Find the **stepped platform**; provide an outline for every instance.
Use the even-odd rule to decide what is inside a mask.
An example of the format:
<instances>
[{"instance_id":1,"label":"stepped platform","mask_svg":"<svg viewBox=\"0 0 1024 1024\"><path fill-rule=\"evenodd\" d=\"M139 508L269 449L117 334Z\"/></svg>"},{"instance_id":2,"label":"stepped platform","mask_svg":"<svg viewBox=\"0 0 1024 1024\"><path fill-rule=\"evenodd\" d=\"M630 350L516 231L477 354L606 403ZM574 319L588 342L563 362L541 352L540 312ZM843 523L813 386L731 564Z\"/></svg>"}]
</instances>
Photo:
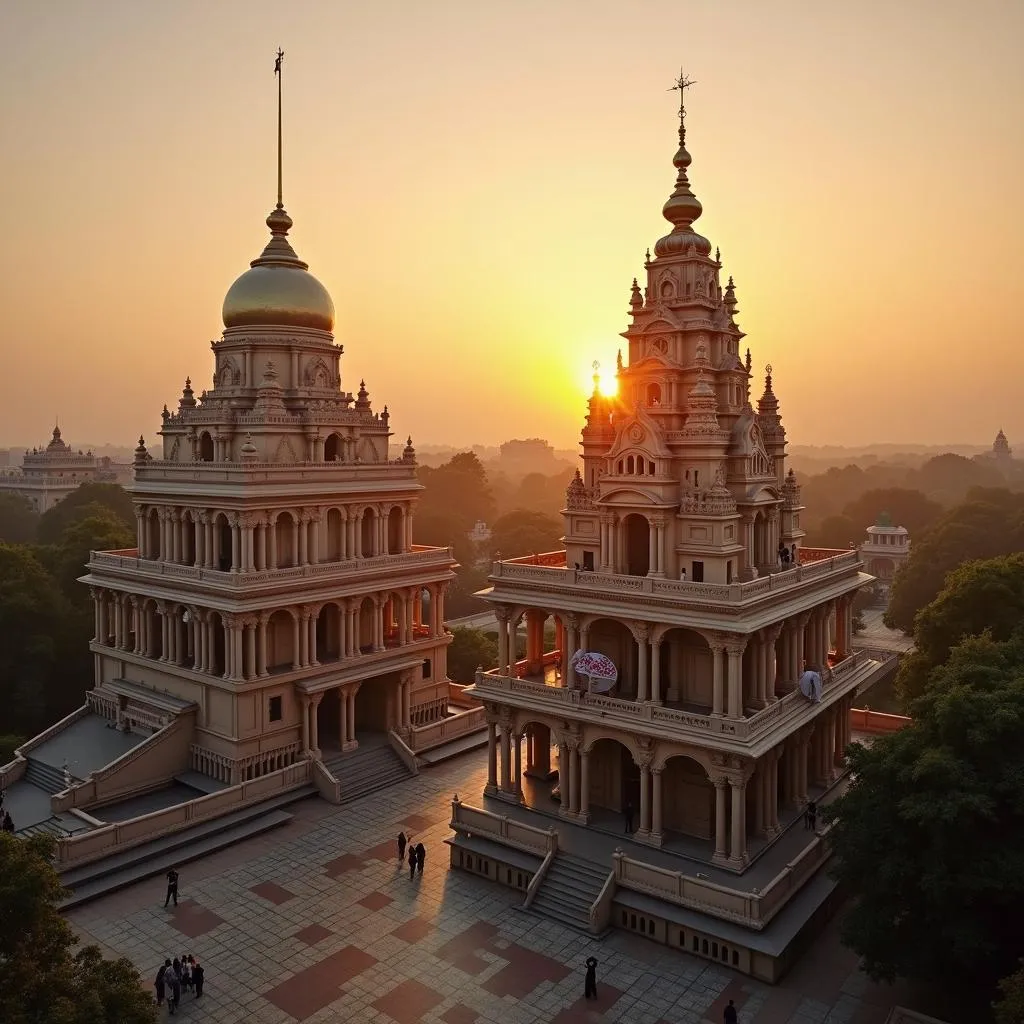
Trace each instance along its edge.
<instances>
[{"instance_id":1,"label":"stepped platform","mask_svg":"<svg viewBox=\"0 0 1024 1024\"><path fill-rule=\"evenodd\" d=\"M89 808L88 813L92 816L105 822L122 822L187 802L206 795L204 790L175 781L171 785L113 802L105 805Z\"/></svg>"},{"instance_id":2,"label":"stepped platform","mask_svg":"<svg viewBox=\"0 0 1024 1024\"><path fill-rule=\"evenodd\" d=\"M172 867L194 861L232 845L286 824L293 817L282 809L297 801L318 794L315 786L306 786L228 815L205 822L82 866L69 868L61 874L62 883L72 892L61 905L61 909L70 909L139 881L162 875Z\"/></svg>"},{"instance_id":3,"label":"stepped platform","mask_svg":"<svg viewBox=\"0 0 1024 1024\"><path fill-rule=\"evenodd\" d=\"M417 752L417 759L424 767L430 767L466 753L478 750L487 746L488 740L487 730L485 726L480 730L454 739L437 747L421 752Z\"/></svg>"},{"instance_id":4,"label":"stepped platform","mask_svg":"<svg viewBox=\"0 0 1024 1024\"><path fill-rule=\"evenodd\" d=\"M559 851L554 857L527 911L561 923L583 933L590 934L590 909L599 896L611 871L610 865L604 868L580 857Z\"/></svg>"},{"instance_id":5,"label":"stepped platform","mask_svg":"<svg viewBox=\"0 0 1024 1024\"><path fill-rule=\"evenodd\" d=\"M89 773L97 771L125 754L146 740L150 736L124 732L115 728L113 723L100 715L88 714L72 723L30 751L26 755L29 760L62 771L65 763L74 778L82 781Z\"/></svg>"},{"instance_id":6,"label":"stepped platform","mask_svg":"<svg viewBox=\"0 0 1024 1024\"><path fill-rule=\"evenodd\" d=\"M342 804L347 803L411 778L413 774L391 747L386 736L374 734L366 738L360 736L360 747L345 753L324 751L323 756L324 765L340 783Z\"/></svg>"}]
</instances>

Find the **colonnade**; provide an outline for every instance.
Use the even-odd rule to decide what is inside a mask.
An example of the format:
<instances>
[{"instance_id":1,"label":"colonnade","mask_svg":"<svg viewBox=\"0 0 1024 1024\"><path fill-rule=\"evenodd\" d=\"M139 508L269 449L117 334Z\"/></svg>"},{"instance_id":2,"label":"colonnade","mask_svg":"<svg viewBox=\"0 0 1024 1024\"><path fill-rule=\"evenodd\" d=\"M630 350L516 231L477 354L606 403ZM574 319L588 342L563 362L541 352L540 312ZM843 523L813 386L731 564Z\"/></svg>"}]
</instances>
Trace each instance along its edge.
<instances>
[{"instance_id":1,"label":"colonnade","mask_svg":"<svg viewBox=\"0 0 1024 1024\"><path fill-rule=\"evenodd\" d=\"M847 595L747 635L701 631L711 653L711 714L737 718L764 708L796 687L805 665L825 670L832 647L834 621L836 657L842 659L851 654L853 595ZM566 612L555 612L555 650L544 652L544 627L548 611L497 606L495 613L498 624L498 674L540 674L549 663L560 667L562 685L572 689L578 684L571 662L576 650L589 650L590 628L600 617ZM662 704L662 645L673 624L627 620L621 623L629 630L637 647L636 701ZM523 662L516 659L518 629L524 618L526 625L526 654Z\"/></svg>"},{"instance_id":2,"label":"colonnade","mask_svg":"<svg viewBox=\"0 0 1024 1024\"><path fill-rule=\"evenodd\" d=\"M136 506L138 549L141 558L234 572L260 571L408 552L412 550L412 503L388 505L359 505L252 512L222 511L169 506ZM397 512L397 526L393 534L390 523Z\"/></svg>"}]
</instances>

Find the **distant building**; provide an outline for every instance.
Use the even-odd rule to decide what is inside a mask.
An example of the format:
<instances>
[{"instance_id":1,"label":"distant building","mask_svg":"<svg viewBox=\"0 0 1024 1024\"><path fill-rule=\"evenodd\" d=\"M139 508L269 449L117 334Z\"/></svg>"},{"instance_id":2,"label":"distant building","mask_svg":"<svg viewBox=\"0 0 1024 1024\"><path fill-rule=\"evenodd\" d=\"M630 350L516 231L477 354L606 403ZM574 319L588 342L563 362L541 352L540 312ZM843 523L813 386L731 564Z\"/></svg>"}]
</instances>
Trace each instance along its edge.
<instances>
[{"instance_id":1,"label":"distant building","mask_svg":"<svg viewBox=\"0 0 1024 1024\"><path fill-rule=\"evenodd\" d=\"M20 471L12 469L0 476L0 493L13 493L23 496L37 513L43 514L84 483L101 482L119 482L117 468L108 457L98 458L90 451L75 451L63 440L59 426L54 426L52 438L45 448L35 448L25 454Z\"/></svg>"},{"instance_id":2,"label":"distant building","mask_svg":"<svg viewBox=\"0 0 1024 1024\"><path fill-rule=\"evenodd\" d=\"M530 473L555 474L559 469L553 446L542 438L509 440L501 445L498 467L502 473L512 476L521 476Z\"/></svg>"},{"instance_id":3,"label":"distant building","mask_svg":"<svg viewBox=\"0 0 1024 1024\"><path fill-rule=\"evenodd\" d=\"M992 447L991 457L1001 464L1005 464L1012 461L1012 452L1005 434L1001 428L997 434Z\"/></svg>"},{"instance_id":4,"label":"distant building","mask_svg":"<svg viewBox=\"0 0 1024 1024\"><path fill-rule=\"evenodd\" d=\"M867 539L860 545L861 559L867 571L877 578L880 589L887 594L896 570L909 558L910 548L910 540L907 528L900 526L894 526L888 513L884 512L879 515L876 524L866 529Z\"/></svg>"},{"instance_id":5,"label":"distant building","mask_svg":"<svg viewBox=\"0 0 1024 1024\"><path fill-rule=\"evenodd\" d=\"M492 535L491 531L485 522L479 520L467 535L469 541L475 546L480 546L488 544Z\"/></svg>"}]
</instances>

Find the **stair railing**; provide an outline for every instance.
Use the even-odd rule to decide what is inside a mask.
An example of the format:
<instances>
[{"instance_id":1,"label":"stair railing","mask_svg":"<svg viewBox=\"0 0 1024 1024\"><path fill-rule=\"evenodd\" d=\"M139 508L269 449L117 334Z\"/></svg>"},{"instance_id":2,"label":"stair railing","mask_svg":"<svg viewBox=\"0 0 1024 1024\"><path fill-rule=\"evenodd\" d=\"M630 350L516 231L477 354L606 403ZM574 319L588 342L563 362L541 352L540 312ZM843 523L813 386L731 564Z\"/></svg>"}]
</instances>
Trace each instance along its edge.
<instances>
[{"instance_id":1,"label":"stair railing","mask_svg":"<svg viewBox=\"0 0 1024 1024\"><path fill-rule=\"evenodd\" d=\"M534 874L527 888L526 894L523 905L523 909L529 908L533 902L557 854L557 843L552 843L540 866Z\"/></svg>"},{"instance_id":2,"label":"stair railing","mask_svg":"<svg viewBox=\"0 0 1024 1024\"><path fill-rule=\"evenodd\" d=\"M592 905L589 912L589 930L596 935L603 933L610 925L612 905L616 889L616 874L613 868L606 879L598 896Z\"/></svg>"},{"instance_id":3,"label":"stair railing","mask_svg":"<svg viewBox=\"0 0 1024 1024\"><path fill-rule=\"evenodd\" d=\"M320 759L312 759L311 764L312 780L323 797L331 803L340 804L342 799L340 782Z\"/></svg>"},{"instance_id":4,"label":"stair railing","mask_svg":"<svg viewBox=\"0 0 1024 1024\"><path fill-rule=\"evenodd\" d=\"M395 730L390 730L388 734L389 741L392 748L413 775L419 775L419 765L416 755L409 747Z\"/></svg>"}]
</instances>

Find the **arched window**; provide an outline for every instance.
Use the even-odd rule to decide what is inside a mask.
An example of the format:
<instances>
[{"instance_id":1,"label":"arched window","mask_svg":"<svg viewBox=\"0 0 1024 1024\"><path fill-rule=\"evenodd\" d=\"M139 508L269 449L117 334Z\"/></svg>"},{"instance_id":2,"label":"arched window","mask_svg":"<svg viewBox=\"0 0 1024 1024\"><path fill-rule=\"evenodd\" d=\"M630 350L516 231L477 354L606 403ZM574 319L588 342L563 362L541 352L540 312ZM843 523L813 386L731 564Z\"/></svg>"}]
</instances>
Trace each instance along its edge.
<instances>
[{"instance_id":1,"label":"arched window","mask_svg":"<svg viewBox=\"0 0 1024 1024\"><path fill-rule=\"evenodd\" d=\"M324 449L324 462L330 462L340 461L341 453L341 439L338 434L332 433L325 442Z\"/></svg>"},{"instance_id":2,"label":"arched window","mask_svg":"<svg viewBox=\"0 0 1024 1024\"><path fill-rule=\"evenodd\" d=\"M630 455L627 459L627 474L632 475L635 473L635 461L634 456Z\"/></svg>"},{"instance_id":3,"label":"arched window","mask_svg":"<svg viewBox=\"0 0 1024 1024\"><path fill-rule=\"evenodd\" d=\"M653 382L648 384L647 389L647 405L650 407L657 407L661 405L662 397L662 390L660 384Z\"/></svg>"},{"instance_id":4,"label":"arched window","mask_svg":"<svg viewBox=\"0 0 1024 1024\"><path fill-rule=\"evenodd\" d=\"M205 431L200 435L199 444L199 461L210 462L214 461L214 444L212 436L209 432Z\"/></svg>"},{"instance_id":5,"label":"arched window","mask_svg":"<svg viewBox=\"0 0 1024 1024\"><path fill-rule=\"evenodd\" d=\"M617 463L617 474L623 474L624 464L622 459L619 459Z\"/></svg>"}]
</instances>

